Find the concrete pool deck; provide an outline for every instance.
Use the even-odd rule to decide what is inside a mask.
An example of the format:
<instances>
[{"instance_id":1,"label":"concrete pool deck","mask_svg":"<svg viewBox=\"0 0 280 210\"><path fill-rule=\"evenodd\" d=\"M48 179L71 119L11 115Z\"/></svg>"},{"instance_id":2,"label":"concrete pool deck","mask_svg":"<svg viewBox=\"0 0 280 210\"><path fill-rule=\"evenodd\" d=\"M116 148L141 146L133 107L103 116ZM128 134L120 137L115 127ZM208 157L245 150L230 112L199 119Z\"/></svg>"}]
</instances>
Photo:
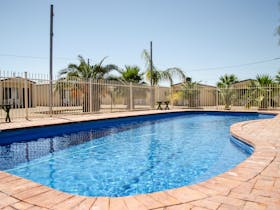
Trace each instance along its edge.
<instances>
[{"instance_id":1,"label":"concrete pool deck","mask_svg":"<svg viewBox=\"0 0 280 210\"><path fill-rule=\"evenodd\" d=\"M238 138L251 144L255 147L254 153L246 160L229 171L201 183L194 185L154 193L116 198L100 197L92 197L78 196L58 191L31 181L0 171L0 209L78 209L107 210L140 210L154 209L158 210L213 209L280 209L280 114L272 119L257 120L237 123L231 126L231 133ZM34 119L30 121L18 121L11 123L0 123L0 130L73 122L119 117L161 113L170 111L140 111L138 112L129 112L105 114L74 116L69 116L61 118L50 118ZM183 111L181 110L173 110L170 112Z\"/></svg>"}]
</instances>

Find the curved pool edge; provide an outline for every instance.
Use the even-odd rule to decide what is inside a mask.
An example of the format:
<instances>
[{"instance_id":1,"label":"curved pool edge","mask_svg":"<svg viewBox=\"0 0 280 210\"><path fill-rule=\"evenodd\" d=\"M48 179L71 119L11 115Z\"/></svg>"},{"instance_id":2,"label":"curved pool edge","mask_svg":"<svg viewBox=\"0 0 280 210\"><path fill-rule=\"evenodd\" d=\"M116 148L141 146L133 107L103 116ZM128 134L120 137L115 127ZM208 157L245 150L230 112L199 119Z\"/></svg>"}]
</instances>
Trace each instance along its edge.
<instances>
[{"instance_id":1,"label":"curved pool edge","mask_svg":"<svg viewBox=\"0 0 280 210\"><path fill-rule=\"evenodd\" d=\"M270 119L266 119L242 122L232 125L230 129L232 135L237 138L255 147L254 153L248 158L234 168L222 174L203 182L197 184L164 191L147 194L114 198L102 197L92 197L78 196L65 193L4 172L0 172L0 208L9 206L20 209L27 207L35 207L51 209L68 209L72 208L79 209L134 209L159 209L171 206L175 209L186 209L196 207L215 209L222 208L248 208L255 209L259 207L280 207L280 201L280 123L280 115Z\"/></svg>"}]
</instances>

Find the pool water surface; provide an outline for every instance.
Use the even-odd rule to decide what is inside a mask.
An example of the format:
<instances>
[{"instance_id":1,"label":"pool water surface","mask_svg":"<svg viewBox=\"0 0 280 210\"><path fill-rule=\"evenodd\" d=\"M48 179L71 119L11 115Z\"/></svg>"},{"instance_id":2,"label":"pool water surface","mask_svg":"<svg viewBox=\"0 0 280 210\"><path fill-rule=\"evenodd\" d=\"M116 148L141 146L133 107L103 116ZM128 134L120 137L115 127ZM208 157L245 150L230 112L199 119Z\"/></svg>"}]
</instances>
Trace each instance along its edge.
<instances>
[{"instance_id":1,"label":"pool water surface","mask_svg":"<svg viewBox=\"0 0 280 210\"><path fill-rule=\"evenodd\" d=\"M182 113L164 114L152 116L138 117L82 123L73 125L57 126L30 129L26 131L15 131L15 134L0 132L0 143L5 142L0 148L0 169L68 193L91 196L104 196L115 197L155 192L197 183L218 175L230 169L246 159L252 153L252 147L242 143L230 136L229 127L236 122L273 117L269 115L263 115L255 113L224 113L212 112L188 113ZM40 133L41 138L37 138Z\"/></svg>"}]
</instances>

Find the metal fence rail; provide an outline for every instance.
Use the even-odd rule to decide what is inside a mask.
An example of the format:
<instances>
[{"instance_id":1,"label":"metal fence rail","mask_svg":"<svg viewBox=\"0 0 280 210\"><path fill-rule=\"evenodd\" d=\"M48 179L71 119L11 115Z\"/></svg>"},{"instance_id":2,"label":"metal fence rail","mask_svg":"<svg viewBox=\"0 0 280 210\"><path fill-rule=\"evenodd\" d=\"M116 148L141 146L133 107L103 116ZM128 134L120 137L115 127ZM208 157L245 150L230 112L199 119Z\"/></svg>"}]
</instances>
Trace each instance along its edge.
<instances>
[{"instance_id":1,"label":"metal fence rail","mask_svg":"<svg viewBox=\"0 0 280 210\"><path fill-rule=\"evenodd\" d=\"M49 77L42 75L34 74L6 72L0 71L0 105L11 105L10 115L12 120L19 118L44 117L61 115L93 113L115 112L120 111L147 110L156 107L157 101L170 101L171 107L187 108L192 109L208 109L221 110L226 109L237 110L280 109L280 86L275 84L265 87L253 86L249 84L245 85L233 85L232 87L220 89L213 86L197 85L193 87L180 86L165 87L142 85L117 81L103 80L59 79L54 80L51 87ZM2 108L0 111L0 122L5 121L6 113ZM52 100L49 99L52 94Z\"/></svg>"},{"instance_id":2,"label":"metal fence rail","mask_svg":"<svg viewBox=\"0 0 280 210\"><path fill-rule=\"evenodd\" d=\"M60 115L73 114L96 113L136 110L145 110L150 109L154 103L159 100L170 100L170 88L166 87L151 87L147 85L142 85L117 81L105 80L92 80L94 79L84 80L75 78L69 79L56 79L50 84L49 78L44 75L21 73L2 72L0 74L0 105L10 104L12 108L10 114L12 119L20 118L41 117L46 117ZM4 121L6 115L5 110L0 109L0 121ZM52 94L52 100L49 99ZM154 97L152 101L151 96Z\"/></svg>"},{"instance_id":3,"label":"metal fence rail","mask_svg":"<svg viewBox=\"0 0 280 210\"><path fill-rule=\"evenodd\" d=\"M235 85L229 88L205 87L198 87L186 89L187 88L173 88L172 93L173 105L181 107L197 109L204 109L202 108L221 110L271 110L280 109L280 84L275 84L267 86L253 86L250 84L246 84L248 85L244 85L235 87Z\"/></svg>"}]
</instances>

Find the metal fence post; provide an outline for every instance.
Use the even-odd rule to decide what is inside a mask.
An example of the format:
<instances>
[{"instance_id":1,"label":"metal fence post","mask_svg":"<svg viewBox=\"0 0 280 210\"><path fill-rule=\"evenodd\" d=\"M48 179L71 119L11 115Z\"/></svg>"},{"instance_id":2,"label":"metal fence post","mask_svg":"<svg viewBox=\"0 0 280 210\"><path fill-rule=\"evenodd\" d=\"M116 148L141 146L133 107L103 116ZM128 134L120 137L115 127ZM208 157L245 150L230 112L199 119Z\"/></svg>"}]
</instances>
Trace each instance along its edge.
<instances>
[{"instance_id":1,"label":"metal fence post","mask_svg":"<svg viewBox=\"0 0 280 210\"><path fill-rule=\"evenodd\" d=\"M90 111L92 114L93 110L93 96L92 98L93 90L93 85L92 80L91 78L89 83L90 87L90 94L89 92L90 96L89 94L90 106Z\"/></svg>"},{"instance_id":2,"label":"metal fence post","mask_svg":"<svg viewBox=\"0 0 280 210\"><path fill-rule=\"evenodd\" d=\"M0 105L1 105L5 102L3 101L4 99L4 95L2 95L4 92L4 87L2 87L2 81L1 83L2 79L1 70L0 71ZM2 113L1 111L0 113ZM4 76L3 77L4 79Z\"/></svg>"},{"instance_id":3,"label":"metal fence post","mask_svg":"<svg viewBox=\"0 0 280 210\"><path fill-rule=\"evenodd\" d=\"M48 102L49 108L49 113L50 117L52 117L53 111L53 96L52 87L53 89L52 79L50 79L49 82L49 104Z\"/></svg>"},{"instance_id":4,"label":"metal fence post","mask_svg":"<svg viewBox=\"0 0 280 210\"><path fill-rule=\"evenodd\" d=\"M133 105L134 107L133 98L133 89L132 82L130 82L130 108L131 112L134 108Z\"/></svg>"},{"instance_id":5,"label":"metal fence post","mask_svg":"<svg viewBox=\"0 0 280 210\"><path fill-rule=\"evenodd\" d=\"M25 76L24 85L24 97L25 113L25 117L27 121L28 119L28 99L29 101L28 96L28 85L27 72L24 72L24 78Z\"/></svg>"},{"instance_id":6,"label":"metal fence post","mask_svg":"<svg viewBox=\"0 0 280 210\"><path fill-rule=\"evenodd\" d=\"M269 99L268 103L269 101L268 105L268 109L271 109L272 105L271 103L272 99L272 92L271 94L272 89L270 84L269 83L268 90L269 97L268 101Z\"/></svg>"},{"instance_id":7,"label":"metal fence post","mask_svg":"<svg viewBox=\"0 0 280 210\"><path fill-rule=\"evenodd\" d=\"M154 97L154 91L153 86L150 86L150 108L153 109L154 107L154 99L155 95Z\"/></svg>"},{"instance_id":8,"label":"metal fence post","mask_svg":"<svg viewBox=\"0 0 280 210\"><path fill-rule=\"evenodd\" d=\"M216 110L218 110L218 100L219 94L218 93L218 89L216 87Z\"/></svg>"},{"instance_id":9,"label":"metal fence post","mask_svg":"<svg viewBox=\"0 0 280 210\"><path fill-rule=\"evenodd\" d=\"M157 87L157 101L160 101L160 88L158 84Z\"/></svg>"},{"instance_id":10,"label":"metal fence post","mask_svg":"<svg viewBox=\"0 0 280 210\"><path fill-rule=\"evenodd\" d=\"M170 86L170 104L172 108L174 104L173 101L173 88L174 87Z\"/></svg>"}]
</instances>

